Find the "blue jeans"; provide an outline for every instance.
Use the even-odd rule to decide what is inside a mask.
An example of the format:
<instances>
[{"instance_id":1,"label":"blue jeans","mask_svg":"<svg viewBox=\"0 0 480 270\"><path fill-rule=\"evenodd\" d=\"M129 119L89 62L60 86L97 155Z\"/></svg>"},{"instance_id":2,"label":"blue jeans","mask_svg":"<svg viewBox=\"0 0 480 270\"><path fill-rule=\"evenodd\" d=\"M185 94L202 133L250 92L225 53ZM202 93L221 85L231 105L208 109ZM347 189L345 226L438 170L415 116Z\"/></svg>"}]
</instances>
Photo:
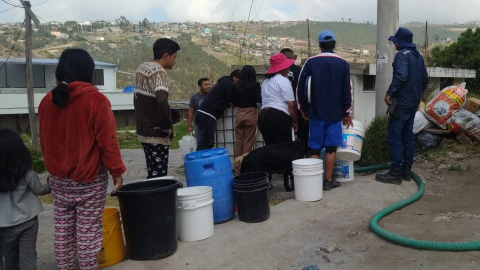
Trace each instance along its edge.
<instances>
[{"instance_id":1,"label":"blue jeans","mask_svg":"<svg viewBox=\"0 0 480 270\"><path fill-rule=\"evenodd\" d=\"M396 170L407 169L411 169L413 164L415 142L414 141L413 127L414 123L415 113L411 114L401 114L397 117L390 116L389 120L387 138L388 143L390 150L391 163L392 169Z\"/></svg>"}]
</instances>

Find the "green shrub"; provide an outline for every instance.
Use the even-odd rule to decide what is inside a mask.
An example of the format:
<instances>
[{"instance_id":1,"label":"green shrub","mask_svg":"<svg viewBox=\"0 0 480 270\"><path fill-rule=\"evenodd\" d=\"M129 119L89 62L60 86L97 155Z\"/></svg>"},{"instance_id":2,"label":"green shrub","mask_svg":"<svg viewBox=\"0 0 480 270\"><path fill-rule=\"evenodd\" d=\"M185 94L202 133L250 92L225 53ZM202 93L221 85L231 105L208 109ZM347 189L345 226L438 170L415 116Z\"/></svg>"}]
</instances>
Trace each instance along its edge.
<instances>
[{"instance_id":1,"label":"green shrub","mask_svg":"<svg viewBox=\"0 0 480 270\"><path fill-rule=\"evenodd\" d=\"M29 150L31 154L32 160L32 164L33 168L36 173L42 173L46 171L44 164L43 155L41 151L42 150L36 150L31 147L28 147Z\"/></svg>"},{"instance_id":2,"label":"green shrub","mask_svg":"<svg viewBox=\"0 0 480 270\"><path fill-rule=\"evenodd\" d=\"M390 153L387 142L388 117L384 116L382 117L376 117L370 124L366 130L364 142L363 141L362 155L359 164L362 166L369 166L386 163L390 162Z\"/></svg>"},{"instance_id":3,"label":"green shrub","mask_svg":"<svg viewBox=\"0 0 480 270\"><path fill-rule=\"evenodd\" d=\"M31 144L31 136L29 134L23 133L21 134L20 135L24 143L28 145Z\"/></svg>"}]
</instances>

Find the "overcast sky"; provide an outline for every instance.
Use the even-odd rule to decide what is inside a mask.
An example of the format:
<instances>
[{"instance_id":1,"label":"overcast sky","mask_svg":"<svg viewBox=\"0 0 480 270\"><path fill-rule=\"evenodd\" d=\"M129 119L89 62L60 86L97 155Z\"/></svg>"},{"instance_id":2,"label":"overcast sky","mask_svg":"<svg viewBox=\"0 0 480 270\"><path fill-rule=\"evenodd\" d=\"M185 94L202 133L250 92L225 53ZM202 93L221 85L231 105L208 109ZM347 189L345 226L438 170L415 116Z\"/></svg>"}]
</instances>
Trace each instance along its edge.
<instances>
[{"instance_id":1,"label":"overcast sky","mask_svg":"<svg viewBox=\"0 0 480 270\"><path fill-rule=\"evenodd\" d=\"M163 21L174 22L195 21L204 23L213 22L247 20L251 2L250 0L31 0L34 12L44 19L50 21L64 21L69 20L84 21L105 20L112 21L123 15L129 20L137 22L146 18L151 21ZM318 21L337 21L350 18L355 22L376 21L376 14L377 0L254 0L250 20L303 20L307 18ZM400 24L415 21L434 23L462 23L474 20L480 20L480 0L400 0ZM16 8L4 11L12 7L3 1L8 1L15 4L19 4L19 0L1 0L0 5L0 22L21 22L24 18L24 9Z\"/></svg>"}]
</instances>

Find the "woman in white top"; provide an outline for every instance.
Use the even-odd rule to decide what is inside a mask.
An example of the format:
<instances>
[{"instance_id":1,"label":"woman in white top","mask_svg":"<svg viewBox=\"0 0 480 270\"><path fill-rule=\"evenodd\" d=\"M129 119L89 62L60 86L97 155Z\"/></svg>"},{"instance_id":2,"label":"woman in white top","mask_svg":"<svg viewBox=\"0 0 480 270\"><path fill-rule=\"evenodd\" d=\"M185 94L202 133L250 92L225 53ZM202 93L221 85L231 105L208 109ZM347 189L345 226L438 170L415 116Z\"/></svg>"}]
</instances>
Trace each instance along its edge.
<instances>
[{"instance_id":1,"label":"woman in white top","mask_svg":"<svg viewBox=\"0 0 480 270\"><path fill-rule=\"evenodd\" d=\"M296 133L298 128L296 123L297 115L296 105L291 82L285 77L289 72L289 68L296 60L288 59L281 52L270 57L270 67L261 86L262 104L262 108L259 117L258 124L266 145L284 142L292 141L292 127Z\"/></svg>"}]
</instances>

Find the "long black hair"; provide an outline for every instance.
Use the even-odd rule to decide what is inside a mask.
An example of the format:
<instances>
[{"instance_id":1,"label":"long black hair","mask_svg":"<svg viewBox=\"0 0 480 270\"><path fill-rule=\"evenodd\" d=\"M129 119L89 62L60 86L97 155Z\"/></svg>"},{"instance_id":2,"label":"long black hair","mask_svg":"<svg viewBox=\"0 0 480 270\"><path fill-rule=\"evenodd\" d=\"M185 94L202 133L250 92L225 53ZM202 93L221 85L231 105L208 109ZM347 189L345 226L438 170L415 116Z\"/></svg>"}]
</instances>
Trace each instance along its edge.
<instances>
[{"instance_id":1,"label":"long black hair","mask_svg":"<svg viewBox=\"0 0 480 270\"><path fill-rule=\"evenodd\" d=\"M237 92L245 92L247 89L254 88L256 83L256 72L253 66L249 65L245 65L242 69L240 75L239 80L235 88L236 93Z\"/></svg>"},{"instance_id":2,"label":"long black hair","mask_svg":"<svg viewBox=\"0 0 480 270\"><path fill-rule=\"evenodd\" d=\"M79 49L67 49L62 52L55 72L56 78L59 84L52 91L52 98L54 104L60 107L65 107L69 97L68 83L76 81L80 81L92 84L93 74L95 65L93 59L85 50Z\"/></svg>"},{"instance_id":3,"label":"long black hair","mask_svg":"<svg viewBox=\"0 0 480 270\"><path fill-rule=\"evenodd\" d=\"M15 132L7 128L0 129L0 192L8 192L16 190L18 187L18 183L32 167L32 159L29 151L19 135Z\"/></svg>"}]
</instances>

